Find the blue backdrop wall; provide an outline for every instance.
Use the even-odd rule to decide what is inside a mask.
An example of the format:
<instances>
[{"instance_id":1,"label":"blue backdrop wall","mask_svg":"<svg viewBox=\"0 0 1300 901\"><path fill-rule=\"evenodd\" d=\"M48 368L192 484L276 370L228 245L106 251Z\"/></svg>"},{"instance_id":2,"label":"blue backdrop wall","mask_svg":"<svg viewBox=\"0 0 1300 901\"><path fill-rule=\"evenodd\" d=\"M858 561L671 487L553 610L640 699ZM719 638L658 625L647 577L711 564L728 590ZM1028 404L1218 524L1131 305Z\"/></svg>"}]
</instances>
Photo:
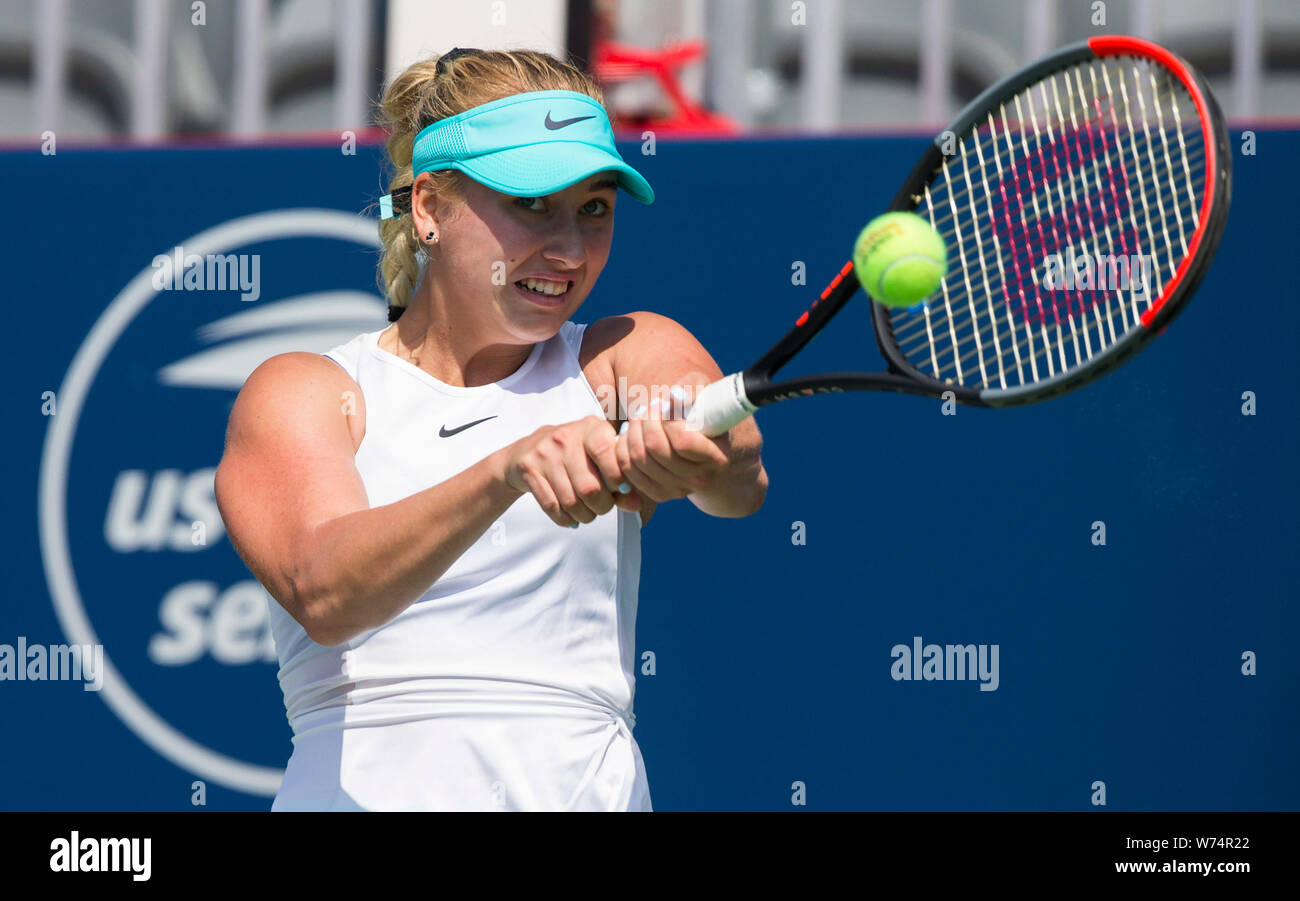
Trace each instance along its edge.
<instances>
[{"instance_id":1,"label":"blue backdrop wall","mask_svg":"<svg viewBox=\"0 0 1300 901\"><path fill-rule=\"evenodd\" d=\"M1297 426L1288 393L1299 321L1291 260L1300 174L1282 161L1300 153L1300 132L1259 131L1256 156L1237 155L1234 204L1219 256L1192 305L1147 352L1098 384L1038 407L941 415L938 402L888 395L806 399L760 413L771 485L765 508L747 520L710 519L682 501L664 506L645 530L637 651L654 653L654 672L637 679L637 728L656 809L787 809L800 782L810 809L1087 810L1101 781L1109 810L1255 810L1300 808L1300 681L1296 662ZM291 749L261 594L223 535L210 495L228 413L242 378L257 361L285 349L322 349L385 324L374 280L379 148L364 145L352 156L330 147L4 153L5 387L16 429L2 449L6 491L0 645L101 641L112 670L98 693L72 681L0 681L0 807L8 809L191 809L194 780L206 783L208 809L263 809ZM622 146L659 192L653 207L621 201L612 260L577 321L645 308L682 321L730 372L779 337L848 256L857 229L887 202L926 141L923 137L660 142L653 156ZM152 260L180 245L188 252L258 255L260 294L250 303L235 290L154 291ZM921 642L998 646L996 691L972 681L895 681L891 648ZM817 368L877 367L866 307L860 302L816 340ZM794 262L806 263L808 284L791 284ZM1243 415L1243 392L1255 392L1257 414ZM1094 521L1106 523L1106 545L1093 544Z\"/></svg>"}]
</instances>

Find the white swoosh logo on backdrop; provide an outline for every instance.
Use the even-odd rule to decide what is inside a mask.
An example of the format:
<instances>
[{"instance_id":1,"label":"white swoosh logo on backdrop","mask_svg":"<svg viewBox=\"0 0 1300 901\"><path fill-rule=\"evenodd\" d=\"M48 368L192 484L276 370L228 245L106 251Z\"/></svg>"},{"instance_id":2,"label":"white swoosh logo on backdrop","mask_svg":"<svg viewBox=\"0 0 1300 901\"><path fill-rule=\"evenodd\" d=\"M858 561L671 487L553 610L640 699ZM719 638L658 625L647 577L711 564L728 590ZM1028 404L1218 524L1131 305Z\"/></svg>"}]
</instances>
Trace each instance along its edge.
<instances>
[{"instance_id":1,"label":"white swoosh logo on backdrop","mask_svg":"<svg viewBox=\"0 0 1300 901\"><path fill-rule=\"evenodd\" d=\"M239 390L253 370L267 359L278 354L297 351L323 353L365 332L374 331L386 321L386 306L376 295L357 291L330 291L310 294L275 302L219 319L200 328L197 335L204 343L221 341L226 343L193 354L163 367L158 374L160 383L172 386Z\"/></svg>"}]
</instances>

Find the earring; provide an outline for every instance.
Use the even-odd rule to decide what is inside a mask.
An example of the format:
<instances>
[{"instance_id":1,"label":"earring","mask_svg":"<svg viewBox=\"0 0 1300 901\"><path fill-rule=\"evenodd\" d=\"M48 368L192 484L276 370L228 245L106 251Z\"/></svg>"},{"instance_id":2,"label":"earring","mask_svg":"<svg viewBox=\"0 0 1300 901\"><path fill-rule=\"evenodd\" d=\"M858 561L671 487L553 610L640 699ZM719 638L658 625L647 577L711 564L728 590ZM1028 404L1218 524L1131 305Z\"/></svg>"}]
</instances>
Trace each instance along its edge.
<instances>
[{"instance_id":1,"label":"earring","mask_svg":"<svg viewBox=\"0 0 1300 901\"><path fill-rule=\"evenodd\" d=\"M437 234L433 231L429 231L425 237L425 243L437 243L438 241Z\"/></svg>"}]
</instances>

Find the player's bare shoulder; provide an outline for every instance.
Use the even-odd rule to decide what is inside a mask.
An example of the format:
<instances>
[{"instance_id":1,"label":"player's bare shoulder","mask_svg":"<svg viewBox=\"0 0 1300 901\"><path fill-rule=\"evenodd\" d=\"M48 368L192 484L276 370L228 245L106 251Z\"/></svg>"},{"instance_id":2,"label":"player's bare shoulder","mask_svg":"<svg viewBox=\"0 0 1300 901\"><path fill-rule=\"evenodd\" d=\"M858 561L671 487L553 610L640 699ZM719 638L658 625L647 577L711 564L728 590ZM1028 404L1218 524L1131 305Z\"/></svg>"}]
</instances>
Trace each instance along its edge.
<instances>
[{"instance_id":1,"label":"player's bare shoulder","mask_svg":"<svg viewBox=\"0 0 1300 901\"><path fill-rule=\"evenodd\" d=\"M288 423L309 420L326 427L338 421L347 429L354 450L360 445L365 433L366 414L364 395L359 385L341 366L323 355L305 352L290 352L271 357L258 366L246 380L232 410L228 437L238 429L253 428L268 422Z\"/></svg>"},{"instance_id":2,"label":"player's bare shoulder","mask_svg":"<svg viewBox=\"0 0 1300 901\"><path fill-rule=\"evenodd\" d=\"M641 363L657 359L663 362L680 353L693 358L702 348L691 333L674 319L652 311L634 311L597 320L589 325L583 337L581 361L585 373L594 388L598 384L614 385L619 377L627 378L631 374L644 368Z\"/></svg>"}]
</instances>

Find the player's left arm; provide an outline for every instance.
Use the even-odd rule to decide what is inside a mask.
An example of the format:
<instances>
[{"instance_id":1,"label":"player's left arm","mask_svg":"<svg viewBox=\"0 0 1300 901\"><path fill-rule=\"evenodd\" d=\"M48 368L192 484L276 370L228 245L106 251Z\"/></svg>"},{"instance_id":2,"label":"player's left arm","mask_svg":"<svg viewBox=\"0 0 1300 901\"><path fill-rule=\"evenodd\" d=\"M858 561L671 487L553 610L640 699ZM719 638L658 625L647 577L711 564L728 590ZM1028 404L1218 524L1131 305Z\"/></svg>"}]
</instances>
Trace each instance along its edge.
<instances>
[{"instance_id":1,"label":"player's left arm","mask_svg":"<svg viewBox=\"0 0 1300 901\"><path fill-rule=\"evenodd\" d=\"M761 462L762 435L751 417L721 436L710 438L681 420L685 404L678 402L667 411L654 402L667 395L672 386L682 386L688 403L699 389L724 375L712 357L688 330L668 317L649 312L636 312L593 323L619 336L610 345L610 362L616 385L626 385L629 407L645 406L646 410L631 409L627 430L618 438L618 460L633 487L643 496L658 501L687 497L704 513L721 517L745 517L759 510L764 500L769 479Z\"/></svg>"}]
</instances>

